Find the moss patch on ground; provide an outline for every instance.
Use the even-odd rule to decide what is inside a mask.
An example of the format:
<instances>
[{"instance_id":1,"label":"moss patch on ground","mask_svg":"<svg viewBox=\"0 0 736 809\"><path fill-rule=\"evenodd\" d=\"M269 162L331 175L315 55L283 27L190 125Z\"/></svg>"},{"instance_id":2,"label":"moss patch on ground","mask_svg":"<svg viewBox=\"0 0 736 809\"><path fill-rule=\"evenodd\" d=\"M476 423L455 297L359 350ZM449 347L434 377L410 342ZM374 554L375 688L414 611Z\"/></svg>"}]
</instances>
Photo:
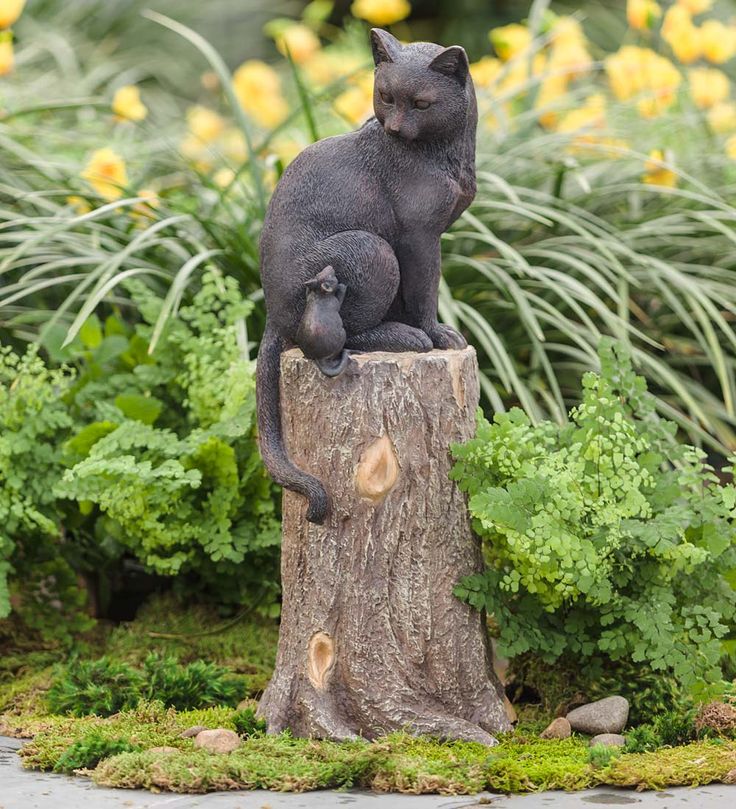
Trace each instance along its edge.
<instances>
[{"instance_id":1,"label":"moss patch on ground","mask_svg":"<svg viewBox=\"0 0 736 809\"><path fill-rule=\"evenodd\" d=\"M243 679L243 698L259 696L268 682L274 665L278 636L278 623L245 614L222 618L211 606L184 604L172 594L152 597L139 611L134 621L123 623L113 628L99 623L93 632L84 638L75 653L88 660L94 660L102 657L140 667L150 653L176 658L182 664L202 660L225 667ZM25 725L48 714L45 693L59 674L59 666L71 661L73 654L63 649L37 649L30 645L7 653L1 648L0 673L0 733L7 735L21 734Z\"/></svg>"},{"instance_id":2,"label":"moss patch on ground","mask_svg":"<svg viewBox=\"0 0 736 809\"><path fill-rule=\"evenodd\" d=\"M83 758L86 746L93 752L125 743L130 751L103 758L95 768L84 772L98 785L194 793L224 790L260 788L287 791L357 787L383 792L469 794L485 790L497 792L531 792L549 789L576 790L604 784L660 789L676 785L700 785L716 781L728 781L736 765L736 742L711 740L651 753L618 755L604 767L596 768L591 762L587 738L577 737L560 741L539 739L528 725L502 737L499 745L491 749L474 743L418 739L406 734L393 734L373 743L362 741L339 743L291 738L289 734L248 738L237 751L222 756L195 749L193 739L181 739L180 732L194 725L235 729L234 710L219 708L181 713L153 702L106 719L55 717L39 719L25 727L36 735L21 751L24 766L44 770L62 769L72 753ZM176 748L176 752L161 752L151 749L164 746Z\"/></svg>"}]
</instances>

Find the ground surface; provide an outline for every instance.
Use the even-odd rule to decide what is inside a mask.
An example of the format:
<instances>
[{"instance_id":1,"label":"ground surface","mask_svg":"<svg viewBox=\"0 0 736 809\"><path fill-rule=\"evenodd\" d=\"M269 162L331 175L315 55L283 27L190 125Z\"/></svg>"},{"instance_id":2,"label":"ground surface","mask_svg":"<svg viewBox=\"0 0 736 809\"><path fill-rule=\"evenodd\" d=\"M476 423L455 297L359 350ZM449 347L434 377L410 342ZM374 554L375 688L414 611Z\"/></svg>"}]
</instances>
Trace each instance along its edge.
<instances>
[{"instance_id":1,"label":"ground surface","mask_svg":"<svg viewBox=\"0 0 736 809\"><path fill-rule=\"evenodd\" d=\"M676 809L685 805L697 809L732 809L736 804L736 787L717 784L695 789L680 788L661 792L636 793L632 791L603 788L575 793L547 792L521 796L480 795L452 797L444 796L378 795L374 793L344 792L277 793L264 791L215 793L204 795L153 794L143 791L96 788L89 780L23 770L15 751L22 745L19 740L0 737L0 809L127 809L273 809L327 809L343 807L347 809L469 809L487 806L499 809L588 809L597 806L630 806L637 809Z\"/></svg>"}]
</instances>

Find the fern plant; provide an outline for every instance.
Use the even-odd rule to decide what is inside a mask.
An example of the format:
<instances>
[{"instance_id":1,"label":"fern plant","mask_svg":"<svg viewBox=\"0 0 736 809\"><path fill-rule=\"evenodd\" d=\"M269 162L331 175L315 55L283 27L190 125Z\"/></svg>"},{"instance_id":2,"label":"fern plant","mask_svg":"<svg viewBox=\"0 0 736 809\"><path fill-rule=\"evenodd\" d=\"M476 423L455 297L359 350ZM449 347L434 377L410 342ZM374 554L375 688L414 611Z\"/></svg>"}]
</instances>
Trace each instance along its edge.
<instances>
[{"instance_id":1,"label":"fern plant","mask_svg":"<svg viewBox=\"0 0 736 809\"><path fill-rule=\"evenodd\" d=\"M487 564L486 572L466 578L457 588L458 596L494 615L500 628L500 653L511 657L531 650L549 663L566 654L587 665L622 660L647 663L653 670L669 670L681 683L720 679L721 640L727 633L735 615L736 594L724 575L736 569L736 487L721 484L699 449L677 442L675 426L659 417L644 380L635 374L625 347L603 340L600 350L601 372L584 375L582 403L571 411L569 422L563 426L544 421L535 427L521 410L496 415L493 425L480 417L477 436L465 445L455 447L453 476L470 496L469 506L476 531L481 535Z\"/></svg>"}]
</instances>

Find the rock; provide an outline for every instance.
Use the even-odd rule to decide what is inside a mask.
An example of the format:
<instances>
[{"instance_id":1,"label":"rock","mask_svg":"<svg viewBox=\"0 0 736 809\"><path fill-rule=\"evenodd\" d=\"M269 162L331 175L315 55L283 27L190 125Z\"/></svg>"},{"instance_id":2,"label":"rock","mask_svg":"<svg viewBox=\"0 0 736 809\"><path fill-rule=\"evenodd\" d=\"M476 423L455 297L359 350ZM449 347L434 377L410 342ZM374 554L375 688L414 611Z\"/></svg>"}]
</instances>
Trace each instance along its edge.
<instances>
[{"instance_id":1,"label":"rock","mask_svg":"<svg viewBox=\"0 0 736 809\"><path fill-rule=\"evenodd\" d=\"M625 744L625 737L619 734L609 733L606 733L597 735L590 739L589 745L593 747L597 745L602 745L606 747L623 747Z\"/></svg>"},{"instance_id":2,"label":"rock","mask_svg":"<svg viewBox=\"0 0 736 809\"><path fill-rule=\"evenodd\" d=\"M168 755L177 753L180 751L176 748L171 746L158 746L149 749L149 752L153 752Z\"/></svg>"},{"instance_id":3,"label":"rock","mask_svg":"<svg viewBox=\"0 0 736 809\"><path fill-rule=\"evenodd\" d=\"M624 728L628 719L629 705L627 700L620 696L612 696L582 706L569 712L566 717L574 731L590 735L605 734L616 734L621 732Z\"/></svg>"},{"instance_id":4,"label":"rock","mask_svg":"<svg viewBox=\"0 0 736 809\"><path fill-rule=\"evenodd\" d=\"M195 737L201 732L208 729L206 728L208 727L199 725L188 728L178 735L181 738L188 738Z\"/></svg>"},{"instance_id":5,"label":"rock","mask_svg":"<svg viewBox=\"0 0 736 809\"><path fill-rule=\"evenodd\" d=\"M240 701L235 709L239 711L241 710L254 709L257 707L257 702L251 698L247 698Z\"/></svg>"},{"instance_id":6,"label":"rock","mask_svg":"<svg viewBox=\"0 0 736 809\"><path fill-rule=\"evenodd\" d=\"M559 717L552 721L544 731L540 734L540 738L545 739L565 739L571 737L571 726L567 718Z\"/></svg>"},{"instance_id":7,"label":"rock","mask_svg":"<svg viewBox=\"0 0 736 809\"><path fill-rule=\"evenodd\" d=\"M238 734L231 730L220 728L216 729L206 729L201 731L196 737L194 741L195 747L205 750L212 753L228 753L232 752L241 746L242 742Z\"/></svg>"},{"instance_id":8,"label":"rock","mask_svg":"<svg viewBox=\"0 0 736 809\"><path fill-rule=\"evenodd\" d=\"M726 773L722 779L723 783L728 784L736 784L736 768L733 768Z\"/></svg>"}]
</instances>

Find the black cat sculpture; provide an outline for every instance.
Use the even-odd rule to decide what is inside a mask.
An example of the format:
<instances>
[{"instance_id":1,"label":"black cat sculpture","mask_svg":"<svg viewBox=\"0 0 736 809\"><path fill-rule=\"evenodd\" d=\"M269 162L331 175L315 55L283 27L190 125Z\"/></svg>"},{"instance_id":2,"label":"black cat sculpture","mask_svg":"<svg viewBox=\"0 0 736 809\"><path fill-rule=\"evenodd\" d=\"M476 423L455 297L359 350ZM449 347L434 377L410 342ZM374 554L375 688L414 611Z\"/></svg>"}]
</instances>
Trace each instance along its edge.
<instances>
[{"instance_id":1,"label":"black cat sculpture","mask_svg":"<svg viewBox=\"0 0 736 809\"><path fill-rule=\"evenodd\" d=\"M403 45L385 30L372 29L371 40L375 64L374 117L355 132L322 140L305 149L284 172L268 207L261 240L261 274L268 317L257 363L257 400L261 451L267 468L276 482L308 498L307 520L321 524L330 512L330 500L321 481L297 468L286 454L282 436L279 385L281 352L296 345L327 374L339 373L347 363L347 351L420 351L465 347L465 339L455 330L438 322L437 308L440 273L440 236L470 204L475 194L475 145L477 106L466 53L461 47L421 43ZM319 279L330 266L337 282L334 293L322 288Z\"/></svg>"}]
</instances>

